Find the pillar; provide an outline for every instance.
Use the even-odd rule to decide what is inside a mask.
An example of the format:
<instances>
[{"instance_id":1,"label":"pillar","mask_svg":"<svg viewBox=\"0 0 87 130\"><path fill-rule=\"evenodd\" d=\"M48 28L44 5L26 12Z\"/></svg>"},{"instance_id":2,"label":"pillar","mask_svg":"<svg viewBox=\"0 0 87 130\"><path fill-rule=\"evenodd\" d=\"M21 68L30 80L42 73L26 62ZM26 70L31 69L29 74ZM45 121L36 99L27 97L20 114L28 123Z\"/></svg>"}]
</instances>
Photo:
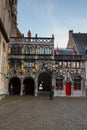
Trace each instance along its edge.
<instances>
[{"instance_id":1,"label":"pillar","mask_svg":"<svg viewBox=\"0 0 87 130\"><path fill-rule=\"evenodd\" d=\"M54 87L54 97L55 95L55 84L56 86L55 74L53 72L52 77L52 87Z\"/></svg>"},{"instance_id":2,"label":"pillar","mask_svg":"<svg viewBox=\"0 0 87 130\"><path fill-rule=\"evenodd\" d=\"M23 78L21 76L21 87L20 96L23 96Z\"/></svg>"},{"instance_id":3,"label":"pillar","mask_svg":"<svg viewBox=\"0 0 87 130\"><path fill-rule=\"evenodd\" d=\"M37 96L38 88L37 78L35 78L35 94L33 95Z\"/></svg>"}]
</instances>

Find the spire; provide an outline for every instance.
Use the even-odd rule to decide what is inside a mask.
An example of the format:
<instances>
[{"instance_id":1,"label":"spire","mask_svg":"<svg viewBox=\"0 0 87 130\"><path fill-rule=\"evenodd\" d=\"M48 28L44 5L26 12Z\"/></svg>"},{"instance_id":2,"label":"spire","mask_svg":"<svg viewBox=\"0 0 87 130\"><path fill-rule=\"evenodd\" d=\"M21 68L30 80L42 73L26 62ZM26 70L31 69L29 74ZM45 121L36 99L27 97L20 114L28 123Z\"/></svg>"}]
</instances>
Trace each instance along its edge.
<instances>
[{"instance_id":1,"label":"spire","mask_svg":"<svg viewBox=\"0 0 87 130\"><path fill-rule=\"evenodd\" d=\"M72 54L75 55L77 54L77 52L73 47Z\"/></svg>"},{"instance_id":2,"label":"spire","mask_svg":"<svg viewBox=\"0 0 87 130\"><path fill-rule=\"evenodd\" d=\"M58 43L57 45L56 54L58 55L59 54Z\"/></svg>"},{"instance_id":3,"label":"spire","mask_svg":"<svg viewBox=\"0 0 87 130\"><path fill-rule=\"evenodd\" d=\"M31 38L31 34L30 29L27 34L28 38Z\"/></svg>"}]
</instances>

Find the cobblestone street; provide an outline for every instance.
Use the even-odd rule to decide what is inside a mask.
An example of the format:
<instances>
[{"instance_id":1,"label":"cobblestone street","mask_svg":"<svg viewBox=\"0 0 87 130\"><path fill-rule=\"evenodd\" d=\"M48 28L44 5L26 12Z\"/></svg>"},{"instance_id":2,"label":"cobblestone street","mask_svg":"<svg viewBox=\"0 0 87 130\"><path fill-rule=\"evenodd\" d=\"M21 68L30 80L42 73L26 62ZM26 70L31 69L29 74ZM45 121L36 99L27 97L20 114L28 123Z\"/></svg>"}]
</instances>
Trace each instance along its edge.
<instances>
[{"instance_id":1,"label":"cobblestone street","mask_svg":"<svg viewBox=\"0 0 87 130\"><path fill-rule=\"evenodd\" d=\"M47 97L36 97L28 96L20 97L15 96L11 97L8 97L0 101L0 130L87 130L87 98L83 97L77 98L61 97L57 97L53 99L55 100L49 100L49 98Z\"/></svg>"}]
</instances>

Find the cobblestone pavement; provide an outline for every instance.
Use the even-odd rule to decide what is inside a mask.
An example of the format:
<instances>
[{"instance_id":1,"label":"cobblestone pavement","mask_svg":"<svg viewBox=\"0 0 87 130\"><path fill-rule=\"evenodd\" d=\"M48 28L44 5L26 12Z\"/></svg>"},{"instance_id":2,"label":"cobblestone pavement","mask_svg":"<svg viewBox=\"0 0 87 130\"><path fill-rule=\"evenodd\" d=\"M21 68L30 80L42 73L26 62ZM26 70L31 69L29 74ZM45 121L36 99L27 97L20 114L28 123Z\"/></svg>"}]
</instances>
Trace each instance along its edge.
<instances>
[{"instance_id":1,"label":"cobblestone pavement","mask_svg":"<svg viewBox=\"0 0 87 130\"><path fill-rule=\"evenodd\" d=\"M49 100L49 98L47 97L38 97L26 96L22 97L14 96L12 97L8 97L0 101L0 130L87 130L87 97L74 98L68 97L57 97L53 99L55 100Z\"/></svg>"}]
</instances>

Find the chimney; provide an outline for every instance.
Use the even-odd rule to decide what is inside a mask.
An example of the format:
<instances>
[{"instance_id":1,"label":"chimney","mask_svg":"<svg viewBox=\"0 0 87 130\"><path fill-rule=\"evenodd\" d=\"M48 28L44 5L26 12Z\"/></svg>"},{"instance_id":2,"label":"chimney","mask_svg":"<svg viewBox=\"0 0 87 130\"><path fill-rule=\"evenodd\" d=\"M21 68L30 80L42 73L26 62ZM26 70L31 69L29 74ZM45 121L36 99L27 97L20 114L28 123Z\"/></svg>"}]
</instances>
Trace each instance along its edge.
<instances>
[{"instance_id":1,"label":"chimney","mask_svg":"<svg viewBox=\"0 0 87 130\"><path fill-rule=\"evenodd\" d=\"M27 34L28 38L31 38L31 34L30 29Z\"/></svg>"},{"instance_id":2,"label":"chimney","mask_svg":"<svg viewBox=\"0 0 87 130\"><path fill-rule=\"evenodd\" d=\"M73 33L73 30L69 30L69 33Z\"/></svg>"}]
</instances>

